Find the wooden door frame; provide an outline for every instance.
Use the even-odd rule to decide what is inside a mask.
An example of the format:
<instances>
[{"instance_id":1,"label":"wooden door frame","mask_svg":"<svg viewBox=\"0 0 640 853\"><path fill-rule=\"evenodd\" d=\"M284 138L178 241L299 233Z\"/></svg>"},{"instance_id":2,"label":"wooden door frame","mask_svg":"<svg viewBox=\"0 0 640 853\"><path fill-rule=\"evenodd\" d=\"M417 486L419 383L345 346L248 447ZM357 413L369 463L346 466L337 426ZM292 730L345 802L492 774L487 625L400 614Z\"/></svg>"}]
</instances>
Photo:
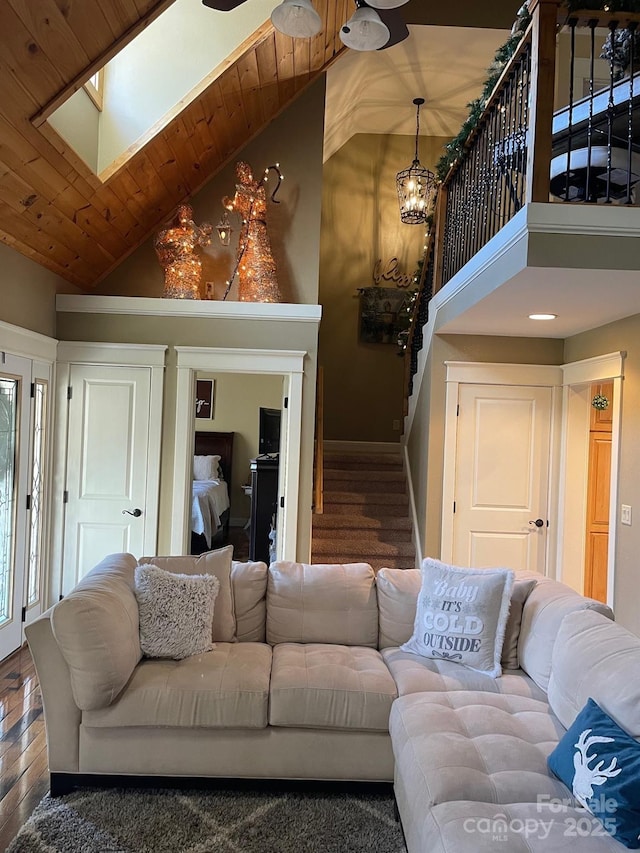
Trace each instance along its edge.
<instances>
[{"instance_id":1,"label":"wooden door frame","mask_svg":"<svg viewBox=\"0 0 640 853\"><path fill-rule=\"evenodd\" d=\"M562 370L559 366L446 361L445 433L441 539L441 560L451 562L453 553L454 535L454 518L451 510L455 496L456 460L458 425L458 412L459 384L550 387L552 391L548 502L546 509L548 518L557 517L558 469L556 462L558 455L560 428ZM547 538L545 556L545 574L555 576L555 556L557 552L557 525L551 525Z\"/></svg>"},{"instance_id":2,"label":"wooden door frame","mask_svg":"<svg viewBox=\"0 0 640 853\"><path fill-rule=\"evenodd\" d=\"M287 418L287 426L281 448L285 466L284 477L280 478L279 489L284 486L284 505L279 518L279 534L277 538L278 559L296 560L297 528L302 429L302 391L305 351L192 347L176 346L177 362L177 375L175 438L171 542L170 549L172 554L187 554L190 529L190 514L194 429L193 422L195 378L198 371L213 373L267 374L283 376L284 380L283 391L288 397L288 406L284 414Z\"/></svg>"},{"instance_id":3,"label":"wooden door frame","mask_svg":"<svg viewBox=\"0 0 640 853\"><path fill-rule=\"evenodd\" d=\"M563 413L560 457L559 526L556 560L558 568L557 578L581 592L584 588L585 554L585 529L588 471L588 452L591 406L591 383L612 380L614 385L612 410L611 457L607 588L607 604L613 608L615 597L615 582L620 451L624 352L616 352L563 365Z\"/></svg>"},{"instance_id":4,"label":"wooden door frame","mask_svg":"<svg viewBox=\"0 0 640 853\"><path fill-rule=\"evenodd\" d=\"M146 485L144 551L150 554L156 553L158 532L161 440L165 362L167 346L152 344L119 344L103 342L84 342L62 341L58 343L55 388L55 409L53 494L59 498L52 501L54 510L49 597L49 604L55 603L64 590L63 566L66 505L61 498L66 488L68 444L68 391L71 366L134 367L145 367L150 369L148 472Z\"/></svg>"}]
</instances>

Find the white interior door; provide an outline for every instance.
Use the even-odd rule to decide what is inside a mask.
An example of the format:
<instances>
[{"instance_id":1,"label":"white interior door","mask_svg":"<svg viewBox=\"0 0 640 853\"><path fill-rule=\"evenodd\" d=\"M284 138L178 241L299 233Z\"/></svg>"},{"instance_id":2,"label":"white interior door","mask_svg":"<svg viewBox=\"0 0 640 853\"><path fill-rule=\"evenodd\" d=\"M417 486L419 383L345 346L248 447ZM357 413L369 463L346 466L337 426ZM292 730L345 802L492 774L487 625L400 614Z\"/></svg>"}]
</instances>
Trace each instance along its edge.
<instances>
[{"instance_id":1,"label":"white interior door","mask_svg":"<svg viewBox=\"0 0 640 853\"><path fill-rule=\"evenodd\" d=\"M459 388L453 519L453 563L461 566L487 567L503 566L545 572L548 519L548 491L550 456L552 389L547 387L460 384Z\"/></svg>"},{"instance_id":2,"label":"white interior door","mask_svg":"<svg viewBox=\"0 0 640 853\"><path fill-rule=\"evenodd\" d=\"M70 367L71 398L69 402L66 488L68 493L64 529L63 592L68 591L90 569L109 553L130 552L137 556L142 554L145 542L147 479L149 475L149 445L151 369L144 367L76 365Z\"/></svg>"}]
</instances>

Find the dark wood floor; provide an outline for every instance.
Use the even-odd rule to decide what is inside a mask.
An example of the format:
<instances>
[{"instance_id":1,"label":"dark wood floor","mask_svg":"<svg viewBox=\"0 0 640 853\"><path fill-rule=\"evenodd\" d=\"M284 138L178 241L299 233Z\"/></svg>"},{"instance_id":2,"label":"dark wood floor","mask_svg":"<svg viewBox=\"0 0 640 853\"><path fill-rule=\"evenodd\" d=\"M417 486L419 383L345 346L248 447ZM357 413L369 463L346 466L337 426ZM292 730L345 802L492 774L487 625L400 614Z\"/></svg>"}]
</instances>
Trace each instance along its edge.
<instances>
[{"instance_id":1,"label":"dark wood floor","mask_svg":"<svg viewBox=\"0 0 640 853\"><path fill-rule=\"evenodd\" d=\"M49 788L45 731L40 691L28 647L24 646L0 664L0 851L5 850L10 842Z\"/></svg>"}]
</instances>

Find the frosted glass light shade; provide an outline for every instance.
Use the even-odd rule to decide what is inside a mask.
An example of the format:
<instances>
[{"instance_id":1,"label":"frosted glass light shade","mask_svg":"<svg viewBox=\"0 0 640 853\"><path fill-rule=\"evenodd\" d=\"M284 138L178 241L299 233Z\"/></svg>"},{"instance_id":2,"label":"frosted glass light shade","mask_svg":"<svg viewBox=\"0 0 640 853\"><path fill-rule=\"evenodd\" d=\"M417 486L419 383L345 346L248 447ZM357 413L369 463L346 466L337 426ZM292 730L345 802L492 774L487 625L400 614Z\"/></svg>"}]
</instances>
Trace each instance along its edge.
<instances>
[{"instance_id":1,"label":"frosted glass light shade","mask_svg":"<svg viewBox=\"0 0 640 853\"><path fill-rule=\"evenodd\" d=\"M275 28L283 34L296 38L310 38L319 33L322 27L322 21L320 16L314 8L310 0L282 0L281 4L274 9L271 15L271 20Z\"/></svg>"},{"instance_id":2,"label":"frosted glass light shade","mask_svg":"<svg viewBox=\"0 0 640 853\"><path fill-rule=\"evenodd\" d=\"M340 30L340 39L349 48L360 51L371 51L379 49L385 45L390 39L390 32L388 28L374 9L367 6L363 6L356 9L352 17Z\"/></svg>"},{"instance_id":3,"label":"frosted glass light shade","mask_svg":"<svg viewBox=\"0 0 640 853\"><path fill-rule=\"evenodd\" d=\"M367 0L367 4L372 7L376 9L388 9L397 8L407 3L409 0Z\"/></svg>"}]
</instances>

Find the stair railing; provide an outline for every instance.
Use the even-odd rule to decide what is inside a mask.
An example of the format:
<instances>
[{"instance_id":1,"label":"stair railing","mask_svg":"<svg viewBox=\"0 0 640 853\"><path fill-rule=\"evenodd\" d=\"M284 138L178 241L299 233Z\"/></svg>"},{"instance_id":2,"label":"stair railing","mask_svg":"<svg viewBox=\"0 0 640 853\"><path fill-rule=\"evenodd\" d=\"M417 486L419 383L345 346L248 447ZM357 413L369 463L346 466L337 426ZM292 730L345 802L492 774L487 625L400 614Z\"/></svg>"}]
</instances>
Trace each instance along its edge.
<instances>
[{"instance_id":1,"label":"stair railing","mask_svg":"<svg viewBox=\"0 0 640 853\"><path fill-rule=\"evenodd\" d=\"M418 369L418 356L423 344L423 327L428 321L428 306L433 294L433 288L435 264L435 231L431 227L427 240L420 280L418 286L418 292L410 325L404 357L405 378L404 385L405 390L403 416L408 415L409 399L413 391L413 379Z\"/></svg>"},{"instance_id":2,"label":"stair railing","mask_svg":"<svg viewBox=\"0 0 640 853\"><path fill-rule=\"evenodd\" d=\"M317 375L316 398L316 413L315 436L314 459L314 512L317 514L323 514L324 471L324 440L323 431L324 409L324 376L323 367L319 365Z\"/></svg>"}]
</instances>

